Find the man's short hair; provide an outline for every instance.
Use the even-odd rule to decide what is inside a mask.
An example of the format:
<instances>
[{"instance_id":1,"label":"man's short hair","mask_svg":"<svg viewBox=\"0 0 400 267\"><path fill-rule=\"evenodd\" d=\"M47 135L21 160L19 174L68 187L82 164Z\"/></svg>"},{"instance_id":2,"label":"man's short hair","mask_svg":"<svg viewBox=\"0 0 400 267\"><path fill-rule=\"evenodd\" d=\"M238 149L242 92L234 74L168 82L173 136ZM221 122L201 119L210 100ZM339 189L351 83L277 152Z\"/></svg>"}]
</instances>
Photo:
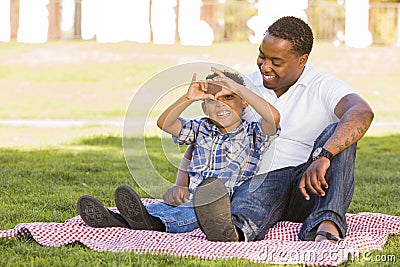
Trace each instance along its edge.
<instances>
[{"instance_id":1,"label":"man's short hair","mask_svg":"<svg viewBox=\"0 0 400 267\"><path fill-rule=\"evenodd\" d=\"M293 52L300 56L306 54L310 54L313 44L313 35L312 31L310 27L307 23L300 19L292 16L286 16L279 19L269 26L267 32L271 35L278 38L288 41L292 44L292 48Z\"/></svg>"}]
</instances>

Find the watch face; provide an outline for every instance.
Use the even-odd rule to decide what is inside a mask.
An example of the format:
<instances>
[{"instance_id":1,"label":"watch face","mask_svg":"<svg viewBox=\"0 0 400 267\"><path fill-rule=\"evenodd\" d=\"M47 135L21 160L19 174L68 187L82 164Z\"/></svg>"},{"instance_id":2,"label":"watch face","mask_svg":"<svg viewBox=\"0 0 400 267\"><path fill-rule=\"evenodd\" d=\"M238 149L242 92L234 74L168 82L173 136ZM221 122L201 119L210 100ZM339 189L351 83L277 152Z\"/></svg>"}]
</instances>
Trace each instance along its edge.
<instances>
[{"instance_id":1,"label":"watch face","mask_svg":"<svg viewBox=\"0 0 400 267\"><path fill-rule=\"evenodd\" d=\"M313 158L318 157L322 150L322 147L317 147L319 148L315 149L315 151L314 151L312 156Z\"/></svg>"}]
</instances>

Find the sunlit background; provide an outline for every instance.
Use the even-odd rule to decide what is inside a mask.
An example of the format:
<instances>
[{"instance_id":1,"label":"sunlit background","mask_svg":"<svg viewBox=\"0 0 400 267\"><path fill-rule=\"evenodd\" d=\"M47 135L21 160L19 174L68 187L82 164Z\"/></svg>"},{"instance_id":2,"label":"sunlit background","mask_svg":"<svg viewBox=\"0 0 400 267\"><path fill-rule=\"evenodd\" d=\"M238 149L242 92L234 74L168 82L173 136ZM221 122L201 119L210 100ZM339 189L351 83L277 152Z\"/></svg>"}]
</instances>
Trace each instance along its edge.
<instances>
[{"instance_id":1,"label":"sunlit background","mask_svg":"<svg viewBox=\"0 0 400 267\"><path fill-rule=\"evenodd\" d=\"M316 67L335 75L352 85L373 107L377 117L367 135L385 135L400 132L400 62L400 1L336 0L327 1L307 0L121 0L0 0L0 146L20 146L25 147L72 142L75 138L103 134L121 135L126 110L136 93L147 80L166 68L179 64L198 61L213 61L231 67L244 74L256 71L256 60L259 44L267 27L280 16L290 15L299 17L311 24L315 37L315 45L311 55L311 61ZM160 97L149 91L149 98L155 100ZM155 128L149 132L156 135L162 134ZM147 113L137 106L138 113Z\"/></svg>"},{"instance_id":2,"label":"sunlit background","mask_svg":"<svg viewBox=\"0 0 400 267\"><path fill-rule=\"evenodd\" d=\"M155 127L154 122L161 111L187 88L193 69L181 66L193 66L201 77L208 71L198 62L211 62L234 69L245 75L257 70L256 62L260 42L268 26L279 17L287 15L297 16L308 22L314 31L315 43L309 59L313 66L336 76L351 85L372 107L376 116L366 136L358 143L354 194L349 213L367 212L400 215L400 104L400 1L369 0L0 0L0 229L19 229L21 222L63 222L77 216L76 201L84 194L94 195L108 207L115 207L114 190L123 183L129 185L142 197L156 197L176 181L177 167L186 148L172 144L171 138ZM77 244L53 248L38 245L30 239L10 238L0 238L0 266L88 266L108 265L113 266L248 266L254 263L241 260L205 261L187 256L180 258L164 255L133 253L99 253ZM368 255L400 258L400 237L390 235L384 249ZM376 223L363 219L364 226L382 237L397 230L388 228L386 219L381 221L383 228L375 228ZM384 240L363 232L354 246L384 244ZM358 266L373 265L378 262L356 261L350 258L344 265ZM202 115L200 108L193 105L193 110L188 110L188 117ZM124 125L129 125L131 131L139 136L125 138ZM163 252L169 255L173 252L169 248ZM388 260L386 266L396 265ZM286 241L275 240L286 246Z\"/></svg>"}]
</instances>

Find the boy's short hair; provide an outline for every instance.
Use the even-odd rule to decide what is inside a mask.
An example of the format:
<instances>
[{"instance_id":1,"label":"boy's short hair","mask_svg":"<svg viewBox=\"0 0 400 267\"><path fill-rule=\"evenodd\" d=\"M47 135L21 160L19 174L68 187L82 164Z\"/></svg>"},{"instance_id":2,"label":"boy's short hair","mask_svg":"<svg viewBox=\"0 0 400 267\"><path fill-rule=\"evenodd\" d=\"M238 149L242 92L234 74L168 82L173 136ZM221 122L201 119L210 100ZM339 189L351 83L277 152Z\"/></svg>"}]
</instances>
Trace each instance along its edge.
<instances>
[{"instance_id":1,"label":"boy's short hair","mask_svg":"<svg viewBox=\"0 0 400 267\"><path fill-rule=\"evenodd\" d=\"M237 72L233 72L225 70L221 72L224 74L224 75L238 83L238 84L245 85L243 77L238 73ZM214 73L210 73L212 74L207 75L206 79L212 79L218 76L218 74Z\"/></svg>"}]
</instances>

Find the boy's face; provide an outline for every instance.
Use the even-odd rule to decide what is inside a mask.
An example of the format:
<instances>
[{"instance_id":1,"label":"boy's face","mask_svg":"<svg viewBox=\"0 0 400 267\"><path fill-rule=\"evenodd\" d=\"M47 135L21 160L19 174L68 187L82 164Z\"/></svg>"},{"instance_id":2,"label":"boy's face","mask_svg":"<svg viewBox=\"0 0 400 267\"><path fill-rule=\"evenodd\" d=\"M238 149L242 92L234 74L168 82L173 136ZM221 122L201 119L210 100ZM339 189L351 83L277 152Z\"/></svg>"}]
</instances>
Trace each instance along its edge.
<instances>
[{"instance_id":1,"label":"boy's face","mask_svg":"<svg viewBox=\"0 0 400 267\"><path fill-rule=\"evenodd\" d=\"M247 103L244 101L237 95L233 93L229 93L219 96L216 100L210 99L206 99L203 103L203 110L213 121L219 128L223 133L225 133L233 130L241 124L241 116L243 112L243 109L247 107Z\"/></svg>"}]
</instances>

